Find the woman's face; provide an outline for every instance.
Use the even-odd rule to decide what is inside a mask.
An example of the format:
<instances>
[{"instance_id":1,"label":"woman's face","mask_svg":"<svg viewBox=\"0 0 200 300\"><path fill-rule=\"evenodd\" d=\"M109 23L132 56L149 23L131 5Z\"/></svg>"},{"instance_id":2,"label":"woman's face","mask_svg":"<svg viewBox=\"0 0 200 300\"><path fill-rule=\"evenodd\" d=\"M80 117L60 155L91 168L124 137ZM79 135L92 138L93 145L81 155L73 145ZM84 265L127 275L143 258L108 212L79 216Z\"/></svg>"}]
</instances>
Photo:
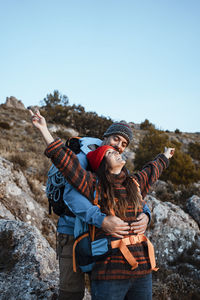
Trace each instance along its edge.
<instances>
[{"instance_id":1,"label":"woman's face","mask_svg":"<svg viewBox=\"0 0 200 300\"><path fill-rule=\"evenodd\" d=\"M109 149L106 153L105 156L106 160L106 164L109 170L113 173L116 171L118 173L120 172L125 163L125 159L124 161L121 156L118 151L117 151L113 149Z\"/></svg>"}]
</instances>

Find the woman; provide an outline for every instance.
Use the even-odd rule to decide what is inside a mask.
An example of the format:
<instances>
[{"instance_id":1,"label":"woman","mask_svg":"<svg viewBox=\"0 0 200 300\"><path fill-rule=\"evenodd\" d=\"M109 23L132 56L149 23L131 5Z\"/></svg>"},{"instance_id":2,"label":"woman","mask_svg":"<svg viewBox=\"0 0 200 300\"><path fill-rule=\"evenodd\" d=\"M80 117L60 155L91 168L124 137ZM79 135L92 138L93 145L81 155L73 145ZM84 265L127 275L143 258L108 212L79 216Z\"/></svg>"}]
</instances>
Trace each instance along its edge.
<instances>
[{"instance_id":1,"label":"woman","mask_svg":"<svg viewBox=\"0 0 200 300\"><path fill-rule=\"evenodd\" d=\"M174 148L167 148L164 154L159 154L154 160L145 165L141 172L133 175L129 175L124 167L125 163L121 156L115 149L110 146L102 146L95 150L88 153L87 157L91 168L96 172L94 173L84 170L81 166L76 156L70 149L66 148L60 139L54 140L47 128L45 120L38 111L35 115L31 112L33 125L38 128L42 134L48 146L45 153L75 188L92 202L94 201L94 191L96 190L100 196L100 202L101 210L107 214L114 214L130 224L134 221L142 210L144 203L143 199L149 190L150 186L158 179L162 172L168 165L168 159L171 158L174 152ZM118 239L105 233L100 229L96 229L96 239L106 237L110 240L113 250L109 255L96 263L92 273L92 299L97 300L103 299L116 300L129 299L140 300L148 300L152 299L152 288L151 273L155 266L154 255L152 246L148 240L144 235L134 235L130 228L129 234L122 239Z\"/></svg>"}]
</instances>

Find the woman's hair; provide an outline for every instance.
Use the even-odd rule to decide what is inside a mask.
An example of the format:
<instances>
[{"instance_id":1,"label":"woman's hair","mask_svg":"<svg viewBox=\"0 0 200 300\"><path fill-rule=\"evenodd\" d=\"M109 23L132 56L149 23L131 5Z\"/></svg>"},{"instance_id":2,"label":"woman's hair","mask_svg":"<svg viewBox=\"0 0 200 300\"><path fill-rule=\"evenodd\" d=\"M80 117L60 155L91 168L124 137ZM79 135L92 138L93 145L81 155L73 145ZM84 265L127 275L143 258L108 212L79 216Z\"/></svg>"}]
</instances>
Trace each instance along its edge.
<instances>
[{"instance_id":1,"label":"woman's hair","mask_svg":"<svg viewBox=\"0 0 200 300\"><path fill-rule=\"evenodd\" d=\"M124 180L123 184L126 189L127 193L126 192L127 198L123 198L120 194L114 193L113 183L113 179L112 174L109 173L107 169L105 156L96 172L98 176L99 182L102 187L102 205L106 213L109 214L113 209L117 216L122 218L125 217L125 213L127 209L128 205L133 204L134 202L135 215L136 217L138 211L142 204L142 197L137 185L136 184L134 180L128 174L127 170L125 168L121 169L125 172L126 176L125 180ZM117 197L117 202L116 200Z\"/></svg>"}]
</instances>

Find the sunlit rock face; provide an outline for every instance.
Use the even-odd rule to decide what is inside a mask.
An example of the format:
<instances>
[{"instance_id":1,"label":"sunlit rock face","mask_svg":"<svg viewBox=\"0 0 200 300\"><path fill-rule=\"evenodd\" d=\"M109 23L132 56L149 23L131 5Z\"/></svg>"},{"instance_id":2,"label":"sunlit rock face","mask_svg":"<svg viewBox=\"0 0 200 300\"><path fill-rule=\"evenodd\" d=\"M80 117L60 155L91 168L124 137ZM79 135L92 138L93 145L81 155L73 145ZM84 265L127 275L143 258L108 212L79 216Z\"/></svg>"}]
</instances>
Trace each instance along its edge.
<instances>
[{"instance_id":1,"label":"sunlit rock face","mask_svg":"<svg viewBox=\"0 0 200 300\"><path fill-rule=\"evenodd\" d=\"M0 299L21 299L25 300L40 299L56 299L57 292L58 282L58 264L55 252L50 246L46 239L43 237L37 228L20 221L0 220Z\"/></svg>"}]
</instances>

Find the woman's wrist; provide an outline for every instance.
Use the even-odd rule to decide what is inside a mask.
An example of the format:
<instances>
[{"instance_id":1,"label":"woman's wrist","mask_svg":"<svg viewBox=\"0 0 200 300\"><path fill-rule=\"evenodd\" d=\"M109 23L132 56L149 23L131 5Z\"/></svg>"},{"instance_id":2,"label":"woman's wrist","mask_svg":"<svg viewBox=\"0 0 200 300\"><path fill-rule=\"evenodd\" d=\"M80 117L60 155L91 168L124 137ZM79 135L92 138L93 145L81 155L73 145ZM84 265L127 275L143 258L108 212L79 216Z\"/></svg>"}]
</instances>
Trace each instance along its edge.
<instances>
[{"instance_id":1,"label":"woman's wrist","mask_svg":"<svg viewBox=\"0 0 200 300\"><path fill-rule=\"evenodd\" d=\"M47 127L41 127L40 130L41 133L47 145L48 145L54 141L54 139L49 131Z\"/></svg>"}]
</instances>

